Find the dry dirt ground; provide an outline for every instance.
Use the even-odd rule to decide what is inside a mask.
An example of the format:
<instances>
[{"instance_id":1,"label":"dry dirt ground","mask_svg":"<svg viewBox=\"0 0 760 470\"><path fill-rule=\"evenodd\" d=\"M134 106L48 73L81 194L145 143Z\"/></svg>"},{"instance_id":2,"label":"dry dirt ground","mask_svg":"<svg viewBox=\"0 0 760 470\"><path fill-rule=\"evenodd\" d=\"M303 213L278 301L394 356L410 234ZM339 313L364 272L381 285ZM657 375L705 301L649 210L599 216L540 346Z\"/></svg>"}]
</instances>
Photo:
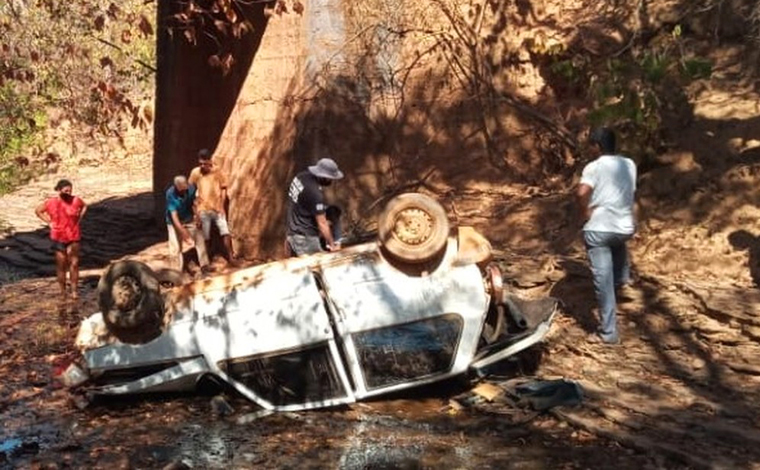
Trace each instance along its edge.
<instances>
[{"instance_id":1,"label":"dry dirt ground","mask_svg":"<svg viewBox=\"0 0 760 470\"><path fill-rule=\"evenodd\" d=\"M166 262L164 235L154 227L148 156L96 165L61 168L91 207L84 224L84 253L80 303L60 306L45 234L32 211L62 174L48 175L12 194L0 198L3 216L15 230L0 240L0 410L0 468L230 468L607 468L760 468L760 290L754 285L752 263L757 264L757 237L744 228L756 223L744 213L745 226L735 224L707 233L706 225L651 218L631 245L638 281L619 303L623 345L611 348L586 342L596 324L590 276L579 240L566 221L567 195L473 189L470 193L443 198L455 220L481 227L512 226L510 232L491 231L496 254L511 288L525 297L550 294L562 300L562 309L542 350L515 366L540 377L564 377L581 383L587 395L581 407L561 407L519 425L505 413L495 413L469 408L454 413L447 405L452 396L467 392L462 384L427 389L413 397L399 397L333 411L272 416L247 423L237 421L253 408L241 398L228 397L236 410L231 417L215 419L208 397L184 396L107 400L81 411L51 377L69 356L78 321L96 310L95 285L104 264L126 256L157 266ZM740 174L758 175L756 163L737 167ZM745 230L745 244L728 243L732 233ZM542 242L531 242L529 232L543 233ZM528 368L539 357L537 370Z\"/></svg>"}]
</instances>

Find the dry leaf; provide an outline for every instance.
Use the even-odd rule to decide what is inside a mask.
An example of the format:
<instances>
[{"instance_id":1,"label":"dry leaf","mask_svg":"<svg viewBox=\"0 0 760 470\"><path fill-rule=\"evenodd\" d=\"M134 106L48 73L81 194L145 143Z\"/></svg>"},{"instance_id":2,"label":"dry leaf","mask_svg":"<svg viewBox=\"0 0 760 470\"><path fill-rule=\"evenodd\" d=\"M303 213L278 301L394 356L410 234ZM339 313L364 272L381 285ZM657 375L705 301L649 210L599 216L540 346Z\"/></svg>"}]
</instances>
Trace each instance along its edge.
<instances>
[{"instance_id":1,"label":"dry leaf","mask_svg":"<svg viewBox=\"0 0 760 470\"><path fill-rule=\"evenodd\" d=\"M130 30L123 30L121 36L121 41L126 44L130 43L132 38L132 34Z\"/></svg>"},{"instance_id":2,"label":"dry leaf","mask_svg":"<svg viewBox=\"0 0 760 470\"><path fill-rule=\"evenodd\" d=\"M235 62L234 58L231 53L227 53L222 59L222 70L224 77L228 74Z\"/></svg>"},{"instance_id":3,"label":"dry leaf","mask_svg":"<svg viewBox=\"0 0 760 470\"><path fill-rule=\"evenodd\" d=\"M117 16L120 12L121 11L119 7L113 3L111 3L108 8L107 11L108 16L112 19L117 19Z\"/></svg>"},{"instance_id":4,"label":"dry leaf","mask_svg":"<svg viewBox=\"0 0 760 470\"><path fill-rule=\"evenodd\" d=\"M232 23L236 23L238 18L237 14L231 6L228 6L225 10L225 15L231 24Z\"/></svg>"},{"instance_id":5,"label":"dry leaf","mask_svg":"<svg viewBox=\"0 0 760 470\"><path fill-rule=\"evenodd\" d=\"M142 111L143 117L147 123L152 123L153 121L153 111L151 107L147 105L145 106L144 106Z\"/></svg>"},{"instance_id":6,"label":"dry leaf","mask_svg":"<svg viewBox=\"0 0 760 470\"><path fill-rule=\"evenodd\" d=\"M217 30L222 33L225 34L227 33L227 29L228 25L227 23L221 20L214 20L214 25Z\"/></svg>"},{"instance_id":7,"label":"dry leaf","mask_svg":"<svg viewBox=\"0 0 760 470\"><path fill-rule=\"evenodd\" d=\"M221 67L221 62L220 58L216 55L212 55L207 59L208 64L212 67Z\"/></svg>"},{"instance_id":8,"label":"dry leaf","mask_svg":"<svg viewBox=\"0 0 760 470\"><path fill-rule=\"evenodd\" d=\"M94 26L97 31L101 31L104 29L105 21L105 17L102 15L97 16L94 21Z\"/></svg>"},{"instance_id":9,"label":"dry leaf","mask_svg":"<svg viewBox=\"0 0 760 470\"><path fill-rule=\"evenodd\" d=\"M154 32L151 22L142 14L138 27L139 29L145 37L153 36Z\"/></svg>"},{"instance_id":10,"label":"dry leaf","mask_svg":"<svg viewBox=\"0 0 760 470\"><path fill-rule=\"evenodd\" d=\"M196 42L196 38L195 31L192 29L186 29L183 33L188 42L194 45Z\"/></svg>"}]
</instances>

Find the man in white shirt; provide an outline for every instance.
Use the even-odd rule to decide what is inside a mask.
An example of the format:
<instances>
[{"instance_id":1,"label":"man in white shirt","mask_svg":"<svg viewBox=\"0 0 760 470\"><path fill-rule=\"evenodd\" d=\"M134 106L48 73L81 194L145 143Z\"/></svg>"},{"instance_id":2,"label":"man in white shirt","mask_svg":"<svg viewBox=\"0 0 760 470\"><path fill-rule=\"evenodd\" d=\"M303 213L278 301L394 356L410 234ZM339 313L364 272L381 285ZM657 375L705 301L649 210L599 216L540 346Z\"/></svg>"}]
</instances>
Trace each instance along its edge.
<instances>
[{"instance_id":1,"label":"man in white shirt","mask_svg":"<svg viewBox=\"0 0 760 470\"><path fill-rule=\"evenodd\" d=\"M635 234L634 205L634 195L636 187L636 165L631 159L615 154L615 134L609 128L601 128L591 131L590 142L595 159L584 167L576 195L582 217L585 223L583 227L583 235L593 276L594 287L598 303L601 324L597 335L605 344L616 344L620 342L616 318L616 305L615 288L630 283L630 267L626 243Z\"/></svg>"}]
</instances>

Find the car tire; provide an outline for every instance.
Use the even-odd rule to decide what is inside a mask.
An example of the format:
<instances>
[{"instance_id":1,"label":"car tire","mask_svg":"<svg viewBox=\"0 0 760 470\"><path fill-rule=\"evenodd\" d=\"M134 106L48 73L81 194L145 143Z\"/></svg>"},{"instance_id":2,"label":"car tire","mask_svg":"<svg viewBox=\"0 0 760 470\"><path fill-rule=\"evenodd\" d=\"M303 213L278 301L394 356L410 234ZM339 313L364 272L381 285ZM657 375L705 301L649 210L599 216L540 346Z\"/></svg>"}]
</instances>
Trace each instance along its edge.
<instances>
[{"instance_id":1,"label":"car tire","mask_svg":"<svg viewBox=\"0 0 760 470\"><path fill-rule=\"evenodd\" d=\"M145 343L155 338L160 334L163 321L164 307L164 301L161 295L159 281L154 272L145 264L135 261L121 261L112 264L100 278L97 289L98 301L105 324L111 334L121 341L128 343Z\"/></svg>"},{"instance_id":2,"label":"car tire","mask_svg":"<svg viewBox=\"0 0 760 470\"><path fill-rule=\"evenodd\" d=\"M445 249L449 233L449 222L445 211L441 205L432 198L418 193L406 193L392 199L381 214L378 221L378 235L381 248L394 259L408 263L423 263L437 256Z\"/></svg>"},{"instance_id":3,"label":"car tire","mask_svg":"<svg viewBox=\"0 0 760 470\"><path fill-rule=\"evenodd\" d=\"M489 310L483 325L481 336L485 343L489 345L495 343L505 331L506 325L505 310L505 305L493 303L489 306Z\"/></svg>"}]
</instances>

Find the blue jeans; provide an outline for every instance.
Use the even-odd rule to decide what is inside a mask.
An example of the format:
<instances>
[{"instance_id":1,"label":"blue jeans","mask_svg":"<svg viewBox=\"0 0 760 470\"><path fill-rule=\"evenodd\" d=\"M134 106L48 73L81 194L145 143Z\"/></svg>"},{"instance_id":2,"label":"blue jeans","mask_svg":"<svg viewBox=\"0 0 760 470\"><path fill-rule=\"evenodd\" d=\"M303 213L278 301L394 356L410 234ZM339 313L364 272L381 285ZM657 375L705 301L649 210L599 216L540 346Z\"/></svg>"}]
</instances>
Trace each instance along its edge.
<instances>
[{"instance_id":1,"label":"blue jeans","mask_svg":"<svg viewBox=\"0 0 760 470\"><path fill-rule=\"evenodd\" d=\"M615 342L619 341L616 318L616 303L615 288L630 281L630 266L626 243L631 238L632 234L623 234L608 232L584 231L583 234L593 277L594 288L598 303L601 326L598 333L605 342Z\"/></svg>"}]
</instances>

